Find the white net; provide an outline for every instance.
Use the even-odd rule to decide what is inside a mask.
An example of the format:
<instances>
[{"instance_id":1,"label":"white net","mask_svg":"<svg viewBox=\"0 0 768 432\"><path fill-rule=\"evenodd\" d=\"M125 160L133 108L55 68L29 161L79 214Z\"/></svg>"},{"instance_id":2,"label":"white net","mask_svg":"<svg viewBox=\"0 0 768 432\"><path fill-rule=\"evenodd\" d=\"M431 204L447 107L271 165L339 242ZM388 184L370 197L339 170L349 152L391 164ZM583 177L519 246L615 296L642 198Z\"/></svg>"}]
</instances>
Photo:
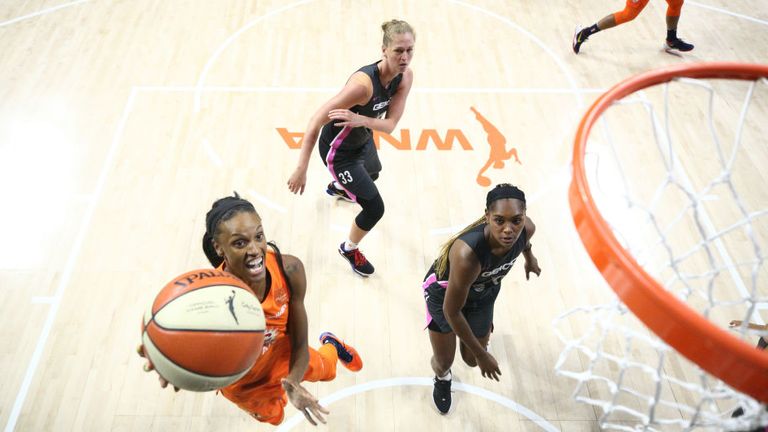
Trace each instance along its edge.
<instances>
[{"instance_id":1,"label":"white net","mask_svg":"<svg viewBox=\"0 0 768 432\"><path fill-rule=\"evenodd\" d=\"M761 311L768 308L768 268L765 264L768 239L768 81L764 78L755 81L678 79L634 92L604 112L591 132L586 150L585 166L590 189L598 209L618 239L635 261L667 290L717 326L727 328L733 319L744 322L732 328L733 335L754 346L759 336L768 336L768 330L746 328L750 321L756 328L764 324ZM565 346L555 367L558 373L577 381L574 398L598 408L600 428L622 430L749 430L768 423L765 407L700 369L654 335L606 288L606 303L569 310L555 320L555 332Z\"/></svg>"}]
</instances>

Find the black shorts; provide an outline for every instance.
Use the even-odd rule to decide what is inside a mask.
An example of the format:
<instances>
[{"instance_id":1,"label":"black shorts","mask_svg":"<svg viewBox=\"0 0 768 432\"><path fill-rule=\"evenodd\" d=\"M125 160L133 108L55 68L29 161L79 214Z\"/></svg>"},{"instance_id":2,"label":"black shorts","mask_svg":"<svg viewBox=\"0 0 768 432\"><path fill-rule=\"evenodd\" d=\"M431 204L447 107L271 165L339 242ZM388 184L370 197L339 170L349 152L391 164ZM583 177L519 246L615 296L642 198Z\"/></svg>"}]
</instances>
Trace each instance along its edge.
<instances>
[{"instance_id":1,"label":"black shorts","mask_svg":"<svg viewBox=\"0 0 768 432\"><path fill-rule=\"evenodd\" d=\"M372 137L361 147L350 149L342 145L336 145L332 142L327 142L321 139L318 145L320 156L336 181L342 186L353 199L359 197L370 200L376 197L379 193L374 182L382 168Z\"/></svg>"},{"instance_id":2,"label":"black shorts","mask_svg":"<svg viewBox=\"0 0 768 432\"><path fill-rule=\"evenodd\" d=\"M478 301L467 301L461 311L468 323L474 336L479 339L488 335L492 329L493 321L494 304L500 290L500 286L489 288L496 291ZM427 308L428 318L429 322L427 326L430 330L442 333L449 333L454 332L444 315L443 311L443 307L446 289L441 286L437 283L431 283L424 291L424 295Z\"/></svg>"}]
</instances>

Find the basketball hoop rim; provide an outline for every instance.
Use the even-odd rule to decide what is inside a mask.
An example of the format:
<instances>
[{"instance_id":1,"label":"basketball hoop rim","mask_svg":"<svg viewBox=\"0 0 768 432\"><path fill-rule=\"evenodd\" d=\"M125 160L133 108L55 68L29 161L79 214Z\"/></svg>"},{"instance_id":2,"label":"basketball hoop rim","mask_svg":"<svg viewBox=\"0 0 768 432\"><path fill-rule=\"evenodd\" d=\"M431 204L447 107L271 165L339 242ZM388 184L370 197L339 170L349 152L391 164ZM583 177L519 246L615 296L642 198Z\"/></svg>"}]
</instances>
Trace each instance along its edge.
<instances>
[{"instance_id":1,"label":"basketball hoop rim","mask_svg":"<svg viewBox=\"0 0 768 432\"><path fill-rule=\"evenodd\" d=\"M684 64L652 70L629 78L615 85L596 100L581 119L574 142L572 179L569 190L569 200L573 219L580 236L593 262L619 297L638 318L668 344L709 373L717 377L738 391L745 393L764 403L768 403L768 353L762 352L732 336L724 328L714 324L676 298L643 270L618 241L598 210L588 186L584 162L587 140L591 129L605 110L614 102L636 91L677 78L709 78L753 80L768 76L768 65L727 62Z\"/></svg>"}]
</instances>

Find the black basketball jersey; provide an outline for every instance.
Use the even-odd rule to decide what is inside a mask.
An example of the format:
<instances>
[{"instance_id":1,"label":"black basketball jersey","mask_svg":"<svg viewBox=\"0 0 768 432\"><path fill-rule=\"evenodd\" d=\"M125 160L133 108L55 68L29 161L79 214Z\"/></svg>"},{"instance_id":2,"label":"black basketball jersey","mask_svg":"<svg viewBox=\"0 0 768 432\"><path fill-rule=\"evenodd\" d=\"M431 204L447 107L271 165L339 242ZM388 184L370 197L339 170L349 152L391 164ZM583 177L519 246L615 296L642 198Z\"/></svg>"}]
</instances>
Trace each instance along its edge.
<instances>
[{"instance_id":1,"label":"black basketball jersey","mask_svg":"<svg viewBox=\"0 0 768 432\"><path fill-rule=\"evenodd\" d=\"M387 112L392 96L396 93L402 79L402 74L397 74L385 88L380 79L378 65L379 61L372 64L361 67L358 71L363 72L370 77L372 84L372 96L366 104L353 106L350 111L367 117L376 118L384 118ZM326 142L330 142L339 136L343 135L343 143L346 148L355 148L362 147L371 138L372 134L370 129L362 127L351 128L346 135L342 134L342 128L333 125L336 121L333 120L326 123L321 130L320 139Z\"/></svg>"},{"instance_id":2,"label":"black basketball jersey","mask_svg":"<svg viewBox=\"0 0 768 432\"><path fill-rule=\"evenodd\" d=\"M497 291L491 288L498 288L503 278L510 270L528 242L527 232L524 228L510 250L504 256L499 257L492 254L490 245L484 235L484 230L487 224L483 223L457 238L466 243L473 251L481 264L481 272L471 286L467 298L467 302L481 300ZM443 275L437 275L437 281L447 281L450 273L450 260ZM435 263L433 263L427 275L434 273Z\"/></svg>"}]
</instances>

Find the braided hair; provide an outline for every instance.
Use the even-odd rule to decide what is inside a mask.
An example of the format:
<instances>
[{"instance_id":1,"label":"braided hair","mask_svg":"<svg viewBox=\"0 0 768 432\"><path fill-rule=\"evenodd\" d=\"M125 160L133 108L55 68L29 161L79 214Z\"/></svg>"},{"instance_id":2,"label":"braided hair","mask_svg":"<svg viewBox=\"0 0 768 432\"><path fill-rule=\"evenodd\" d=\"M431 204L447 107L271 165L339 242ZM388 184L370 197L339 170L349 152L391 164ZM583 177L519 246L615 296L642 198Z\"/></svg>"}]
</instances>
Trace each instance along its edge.
<instances>
[{"instance_id":1,"label":"braided hair","mask_svg":"<svg viewBox=\"0 0 768 432\"><path fill-rule=\"evenodd\" d=\"M224 258L218 255L213 244L214 239L219 232L219 227L221 223L230 219L239 213L244 212L258 214L253 205L248 201L240 197L238 193L234 191L234 195L222 198L215 201L206 215L206 230L202 238L202 250L213 267L218 267L224 262ZM268 242L267 245L274 249L279 268L288 287L289 292L292 292L289 278L286 276L281 252L274 242Z\"/></svg>"},{"instance_id":2,"label":"braided hair","mask_svg":"<svg viewBox=\"0 0 768 432\"><path fill-rule=\"evenodd\" d=\"M458 238L474 228L479 226L486 222L486 217L483 215L453 236L441 246L438 257L435 262L435 274L439 277L443 275L448 266L450 249ZM490 208L492 203L498 200L511 198L521 200L525 206L525 195L523 191L516 187L508 183L503 183L497 185L486 194L486 213Z\"/></svg>"}]
</instances>

